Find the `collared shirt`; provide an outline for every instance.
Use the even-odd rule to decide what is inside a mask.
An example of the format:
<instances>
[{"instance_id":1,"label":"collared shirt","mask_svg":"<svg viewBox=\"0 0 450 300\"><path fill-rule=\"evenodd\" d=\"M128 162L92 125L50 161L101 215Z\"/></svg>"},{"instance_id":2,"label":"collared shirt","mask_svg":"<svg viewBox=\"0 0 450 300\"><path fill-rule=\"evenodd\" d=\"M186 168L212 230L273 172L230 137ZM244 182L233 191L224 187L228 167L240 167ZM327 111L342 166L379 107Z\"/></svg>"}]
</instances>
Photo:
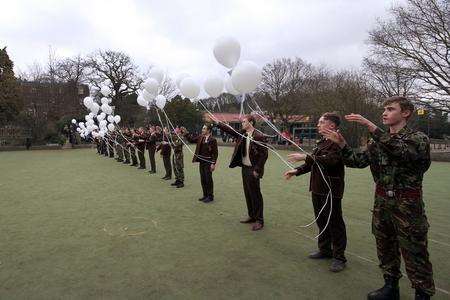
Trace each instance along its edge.
<instances>
[{"instance_id":1,"label":"collared shirt","mask_svg":"<svg viewBox=\"0 0 450 300\"><path fill-rule=\"evenodd\" d=\"M245 156L242 157L242 161L243 165L248 166L252 166L249 155L250 145L251 140L253 132L249 133L247 133L245 144Z\"/></svg>"}]
</instances>

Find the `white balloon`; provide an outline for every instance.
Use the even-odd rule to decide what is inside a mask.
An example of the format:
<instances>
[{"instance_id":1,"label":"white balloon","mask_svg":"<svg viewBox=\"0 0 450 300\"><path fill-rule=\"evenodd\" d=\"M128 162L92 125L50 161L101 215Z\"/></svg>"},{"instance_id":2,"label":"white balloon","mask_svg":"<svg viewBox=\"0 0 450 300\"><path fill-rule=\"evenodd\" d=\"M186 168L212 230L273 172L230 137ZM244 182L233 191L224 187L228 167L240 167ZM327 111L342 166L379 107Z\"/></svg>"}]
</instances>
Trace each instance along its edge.
<instances>
[{"instance_id":1,"label":"white balloon","mask_svg":"<svg viewBox=\"0 0 450 300\"><path fill-rule=\"evenodd\" d=\"M188 98L193 100L194 99L199 95L200 91L200 87L197 83L192 77L188 77L188 78L183 79L180 84L180 90L183 95Z\"/></svg>"},{"instance_id":2,"label":"white balloon","mask_svg":"<svg viewBox=\"0 0 450 300\"><path fill-rule=\"evenodd\" d=\"M143 84L144 87L147 92L152 95L156 95L158 92L159 86L159 82L154 78L148 78Z\"/></svg>"},{"instance_id":3,"label":"white balloon","mask_svg":"<svg viewBox=\"0 0 450 300\"><path fill-rule=\"evenodd\" d=\"M155 98L156 94L153 95L146 90L143 90L142 94L141 95L146 102L150 102L151 101Z\"/></svg>"},{"instance_id":4,"label":"white balloon","mask_svg":"<svg viewBox=\"0 0 450 300\"><path fill-rule=\"evenodd\" d=\"M85 120L88 121L92 118L88 115L85 115Z\"/></svg>"},{"instance_id":5,"label":"white balloon","mask_svg":"<svg viewBox=\"0 0 450 300\"><path fill-rule=\"evenodd\" d=\"M244 61L234 68L231 76L232 84L235 89L241 93L248 93L256 89L261 81L262 77L262 70L254 62L248 61Z\"/></svg>"},{"instance_id":6,"label":"white balloon","mask_svg":"<svg viewBox=\"0 0 450 300\"><path fill-rule=\"evenodd\" d=\"M107 125L107 121L105 120L101 120L99 123L100 127L106 127Z\"/></svg>"},{"instance_id":7,"label":"white balloon","mask_svg":"<svg viewBox=\"0 0 450 300\"><path fill-rule=\"evenodd\" d=\"M100 108L100 106L96 103L94 101L90 107L91 112L96 115L98 112Z\"/></svg>"},{"instance_id":8,"label":"white balloon","mask_svg":"<svg viewBox=\"0 0 450 300\"><path fill-rule=\"evenodd\" d=\"M94 100L90 97L85 97L83 100L83 104L84 104L86 108L88 108L92 105L93 101Z\"/></svg>"},{"instance_id":9,"label":"white balloon","mask_svg":"<svg viewBox=\"0 0 450 300\"><path fill-rule=\"evenodd\" d=\"M77 127L79 128L76 128L76 131L79 132L81 131L81 128Z\"/></svg>"},{"instance_id":10,"label":"white balloon","mask_svg":"<svg viewBox=\"0 0 450 300\"><path fill-rule=\"evenodd\" d=\"M109 115L107 118L107 119L109 123L113 123L114 121L114 116Z\"/></svg>"},{"instance_id":11,"label":"white balloon","mask_svg":"<svg viewBox=\"0 0 450 300\"><path fill-rule=\"evenodd\" d=\"M227 77L225 79L225 90L230 94L235 95L235 96L239 94L239 90L238 92L234 87L232 83L231 76L227 75Z\"/></svg>"},{"instance_id":12,"label":"white balloon","mask_svg":"<svg viewBox=\"0 0 450 300\"><path fill-rule=\"evenodd\" d=\"M224 87L223 79L217 75L211 75L206 78L206 79L204 83L204 89L206 93L210 96L214 98L219 96L222 92Z\"/></svg>"},{"instance_id":13,"label":"white balloon","mask_svg":"<svg viewBox=\"0 0 450 300\"><path fill-rule=\"evenodd\" d=\"M167 100L166 101L166 97L162 95L158 95L155 99L155 103L158 108L163 109L165 105Z\"/></svg>"},{"instance_id":14,"label":"white balloon","mask_svg":"<svg viewBox=\"0 0 450 300\"><path fill-rule=\"evenodd\" d=\"M120 123L121 119L120 115L116 115L115 117L114 115L114 121L116 124Z\"/></svg>"},{"instance_id":15,"label":"white balloon","mask_svg":"<svg viewBox=\"0 0 450 300\"><path fill-rule=\"evenodd\" d=\"M107 127L110 132L113 132L115 130L115 126L112 124L108 124L108 126Z\"/></svg>"},{"instance_id":16,"label":"white balloon","mask_svg":"<svg viewBox=\"0 0 450 300\"><path fill-rule=\"evenodd\" d=\"M220 37L215 43L213 50L214 55L217 61L221 64L227 68L231 69L236 65L239 60L241 52L241 47L239 42L235 39L231 37Z\"/></svg>"},{"instance_id":17,"label":"white balloon","mask_svg":"<svg viewBox=\"0 0 450 300\"><path fill-rule=\"evenodd\" d=\"M107 97L111 92L110 88L107 86L102 86L100 91L103 96Z\"/></svg>"},{"instance_id":18,"label":"white balloon","mask_svg":"<svg viewBox=\"0 0 450 300\"><path fill-rule=\"evenodd\" d=\"M177 76L176 81L176 85L180 90L180 85L182 80L186 78L191 77L188 73L182 72L184 73L181 73Z\"/></svg>"},{"instance_id":19,"label":"white balloon","mask_svg":"<svg viewBox=\"0 0 450 300\"><path fill-rule=\"evenodd\" d=\"M94 115L95 116L92 112L88 114L90 117L90 119L93 119Z\"/></svg>"},{"instance_id":20,"label":"white balloon","mask_svg":"<svg viewBox=\"0 0 450 300\"><path fill-rule=\"evenodd\" d=\"M85 126L84 122L80 122L79 125L80 128L84 128Z\"/></svg>"},{"instance_id":21,"label":"white balloon","mask_svg":"<svg viewBox=\"0 0 450 300\"><path fill-rule=\"evenodd\" d=\"M102 104L108 104L109 102L108 98L104 97L102 98L100 99L102 100L100 100Z\"/></svg>"},{"instance_id":22,"label":"white balloon","mask_svg":"<svg viewBox=\"0 0 450 300\"><path fill-rule=\"evenodd\" d=\"M144 96L140 95L137 97L137 101L138 105L145 107L147 107L148 103L143 97Z\"/></svg>"},{"instance_id":23,"label":"white balloon","mask_svg":"<svg viewBox=\"0 0 450 300\"><path fill-rule=\"evenodd\" d=\"M103 138L105 136L106 132L107 131L101 130L100 130L98 134L100 136Z\"/></svg>"},{"instance_id":24,"label":"white balloon","mask_svg":"<svg viewBox=\"0 0 450 300\"><path fill-rule=\"evenodd\" d=\"M76 120L74 119L72 119L71 122L72 124L76 124Z\"/></svg>"},{"instance_id":25,"label":"white balloon","mask_svg":"<svg viewBox=\"0 0 450 300\"><path fill-rule=\"evenodd\" d=\"M158 67L154 67L150 70L149 75L149 77L154 79L160 84L161 84L164 78L164 70Z\"/></svg>"}]
</instances>

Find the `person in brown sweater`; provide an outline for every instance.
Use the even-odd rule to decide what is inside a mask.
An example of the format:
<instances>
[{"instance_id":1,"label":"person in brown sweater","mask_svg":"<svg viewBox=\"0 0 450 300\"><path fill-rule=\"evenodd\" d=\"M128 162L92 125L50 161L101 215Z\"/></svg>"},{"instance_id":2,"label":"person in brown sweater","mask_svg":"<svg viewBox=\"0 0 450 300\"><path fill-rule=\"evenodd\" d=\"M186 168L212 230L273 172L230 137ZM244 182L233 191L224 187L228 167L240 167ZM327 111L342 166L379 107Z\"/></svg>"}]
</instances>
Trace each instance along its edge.
<instances>
[{"instance_id":1,"label":"person in brown sweater","mask_svg":"<svg viewBox=\"0 0 450 300\"><path fill-rule=\"evenodd\" d=\"M189 137L189 135L186 135L189 141L196 144L195 154L194 155L192 161L194 163L198 162L202 188L203 192L203 197L197 200L207 203L214 201L214 195L213 190L214 190L212 174L216 167L216 163L218 156L218 148L216 139L211 134L212 129L212 125L206 123L202 128L202 134L196 137Z\"/></svg>"},{"instance_id":2,"label":"person in brown sweater","mask_svg":"<svg viewBox=\"0 0 450 300\"><path fill-rule=\"evenodd\" d=\"M336 144L329 140L322 138L318 142L310 156L302 153L296 153L288 155L289 161L293 162L304 161L304 164L295 169L287 171L284 175L286 179L290 179L294 175L298 176L311 172L309 189L312 194L312 201L315 215L317 219L317 224L321 233L318 239L318 251L311 253L308 258L315 259L333 258L329 271L336 272L342 271L346 265L346 259L344 254L346 247L347 241L345 224L342 215L342 208L341 204L344 191L344 180L345 174L343 161L340 147ZM318 122L317 126L319 134L325 129L332 130L338 130L340 123L340 119L338 115L334 113L326 113L321 116ZM328 223L330 211L331 206L331 215ZM318 215L323 206L323 211Z\"/></svg>"},{"instance_id":3,"label":"person in brown sweater","mask_svg":"<svg viewBox=\"0 0 450 300\"><path fill-rule=\"evenodd\" d=\"M257 132L254 127L256 122L255 118L251 115L247 115L242 120L242 131L239 133L235 131L227 124L217 123L218 127L224 132L235 138L235 146L229 167L233 168L238 166L242 168L242 175L244 191L248 212L248 218L240 222L243 223L253 223L252 230L255 231L261 230L264 226L263 207L263 199L260 187L260 180L263 176L264 172L264 166L268 156L267 148L263 146L266 140L265 136Z\"/></svg>"},{"instance_id":4,"label":"person in brown sweater","mask_svg":"<svg viewBox=\"0 0 450 300\"><path fill-rule=\"evenodd\" d=\"M157 147L156 151L160 151L160 153L162 157L165 169L166 174L165 175L162 179L166 180L170 180L172 177L172 167L170 157L171 159L171 149L169 137L170 133L168 128L164 127L162 135L162 139L160 144Z\"/></svg>"}]
</instances>

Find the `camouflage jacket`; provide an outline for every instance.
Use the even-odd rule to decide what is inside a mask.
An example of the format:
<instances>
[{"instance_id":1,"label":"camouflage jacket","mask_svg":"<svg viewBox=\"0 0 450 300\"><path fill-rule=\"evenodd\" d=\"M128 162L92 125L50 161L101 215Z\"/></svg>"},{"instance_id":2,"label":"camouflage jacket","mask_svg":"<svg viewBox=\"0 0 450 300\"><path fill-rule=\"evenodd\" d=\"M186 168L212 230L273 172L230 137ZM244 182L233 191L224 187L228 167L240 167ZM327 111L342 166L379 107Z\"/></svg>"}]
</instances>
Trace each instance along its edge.
<instances>
[{"instance_id":1,"label":"camouflage jacket","mask_svg":"<svg viewBox=\"0 0 450 300\"><path fill-rule=\"evenodd\" d=\"M170 143L173 149L174 153L182 153L183 151L182 146L183 148L183 142L180 137L176 134L172 134L170 139Z\"/></svg>"},{"instance_id":2,"label":"camouflage jacket","mask_svg":"<svg viewBox=\"0 0 450 300\"><path fill-rule=\"evenodd\" d=\"M377 185L390 190L406 188L421 188L424 173L427 171L430 165L430 148L428 136L418 131L414 131L407 127L403 127L397 134L391 134L378 128L370 136L366 150L355 150L346 145L342 150L343 161L346 166L354 168L363 168L370 166L371 172L374 180Z\"/></svg>"}]
</instances>

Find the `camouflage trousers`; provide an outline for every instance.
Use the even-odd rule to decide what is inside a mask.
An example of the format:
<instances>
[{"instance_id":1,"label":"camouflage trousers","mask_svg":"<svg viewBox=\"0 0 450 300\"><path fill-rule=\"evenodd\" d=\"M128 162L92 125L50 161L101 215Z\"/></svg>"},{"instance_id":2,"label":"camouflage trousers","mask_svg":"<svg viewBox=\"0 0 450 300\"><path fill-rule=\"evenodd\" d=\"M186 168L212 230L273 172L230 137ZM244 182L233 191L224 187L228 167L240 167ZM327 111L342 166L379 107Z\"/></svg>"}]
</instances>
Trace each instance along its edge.
<instances>
[{"instance_id":1,"label":"camouflage trousers","mask_svg":"<svg viewBox=\"0 0 450 300\"><path fill-rule=\"evenodd\" d=\"M145 146L144 148L140 147L136 149L138 153L139 160L139 164L141 168L145 168L146 167L145 156Z\"/></svg>"},{"instance_id":2,"label":"camouflage trousers","mask_svg":"<svg viewBox=\"0 0 450 300\"><path fill-rule=\"evenodd\" d=\"M432 265L429 259L427 234L429 226L425 213L421 190L409 190L395 191L395 195L390 195L381 188L377 188L375 195L375 199L372 220L372 232L376 238L377 253L380 264L379 265L385 275L397 278L401 277L400 267L401 263L400 252L405 262L406 272L414 289L420 289L432 296L435 292L435 288L433 278Z\"/></svg>"},{"instance_id":3,"label":"camouflage trousers","mask_svg":"<svg viewBox=\"0 0 450 300\"><path fill-rule=\"evenodd\" d=\"M138 159L137 161L136 151L135 147L131 146L129 146L129 148L127 149L129 149L131 153L131 158L133 166L134 165L138 165Z\"/></svg>"},{"instance_id":4,"label":"camouflage trousers","mask_svg":"<svg viewBox=\"0 0 450 300\"><path fill-rule=\"evenodd\" d=\"M123 161L123 149L120 144L116 144L115 149L118 156L117 160L119 161Z\"/></svg>"},{"instance_id":5,"label":"camouflage trousers","mask_svg":"<svg viewBox=\"0 0 450 300\"><path fill-rule=\"evenodd\" d=\"M175 179L179 181L184 182L184 167L183 156L183 152L174 152L172 159L174 172L175 176Z\"/></svg>"}]
</instances>

